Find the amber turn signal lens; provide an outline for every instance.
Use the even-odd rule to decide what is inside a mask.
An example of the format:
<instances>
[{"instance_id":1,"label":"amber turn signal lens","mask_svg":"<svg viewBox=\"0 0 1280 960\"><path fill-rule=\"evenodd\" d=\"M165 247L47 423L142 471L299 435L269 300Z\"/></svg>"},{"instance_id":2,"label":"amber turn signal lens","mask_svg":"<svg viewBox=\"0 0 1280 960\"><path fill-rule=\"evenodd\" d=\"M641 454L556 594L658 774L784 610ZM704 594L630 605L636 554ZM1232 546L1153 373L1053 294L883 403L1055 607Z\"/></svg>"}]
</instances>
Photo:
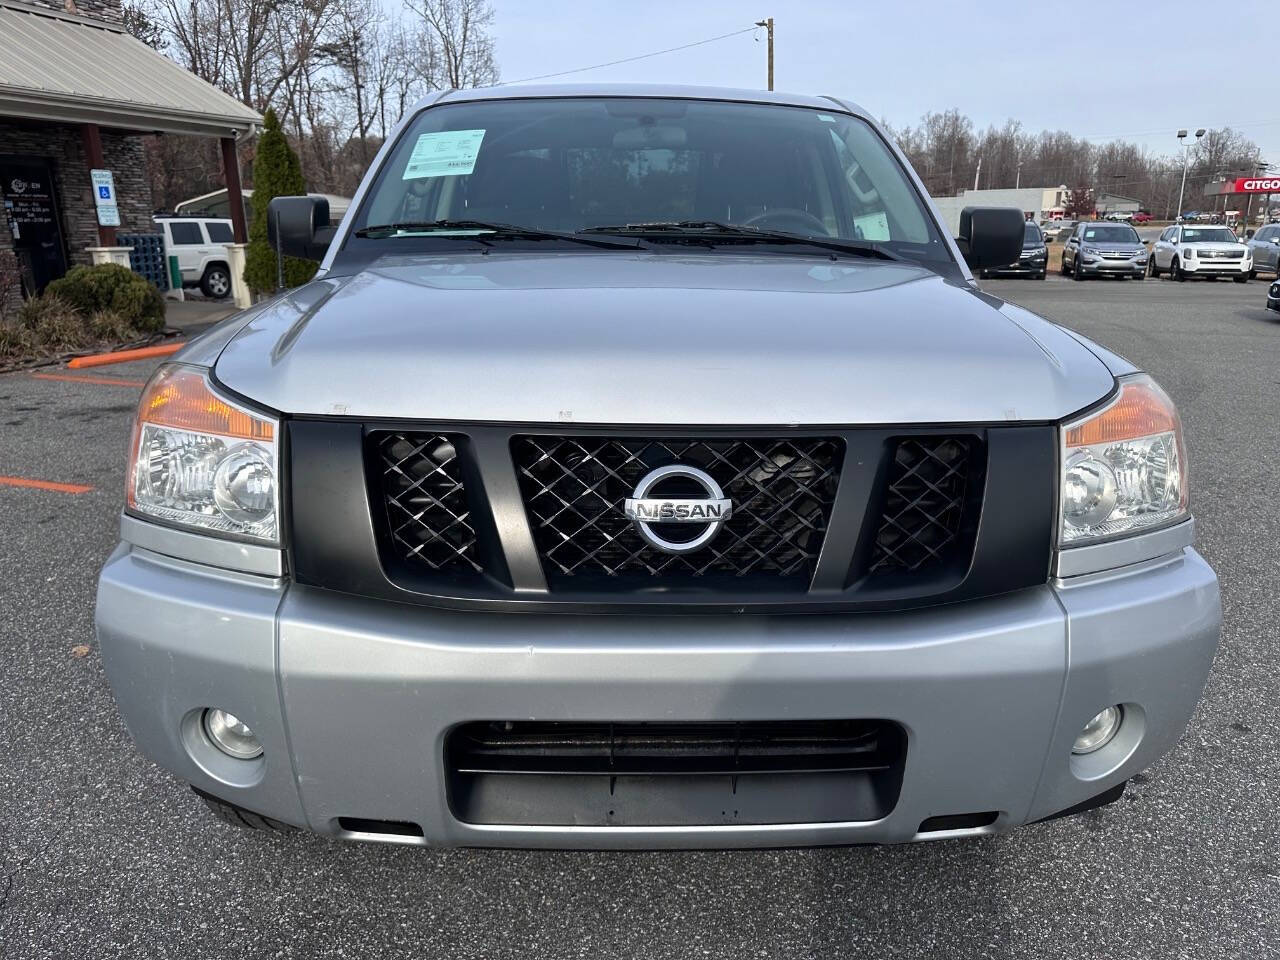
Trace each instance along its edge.
<instances>
[{"instance_id":1,"label":"amber turn signal lens","mask_svg":"<svg viewBox=\"0 0 1280 960\"><path fill-rule=\"evenodd\" d=\"M1177 415L1173 404L1160 388L1150 380L1124 382L1115 403L1096 417L1069 428L1066 432L1064 442L1067 448L1112 443L1168 432L1180 433Z\"/></svg>"},{"instance_id":2,"label":"amber turn signal lens","mask_svg":"<svg viewBox=\"0 0 1280 960\"><path fill-rule=\"evenodd\" d=\"M223 401L210 391L205 378L197 371L179 366L165 368L149 383L141 398L138 417L139 422L241 439L271 441L274 435L274 426L272 422L258 418Z\"/></svg>"}]
</instances>

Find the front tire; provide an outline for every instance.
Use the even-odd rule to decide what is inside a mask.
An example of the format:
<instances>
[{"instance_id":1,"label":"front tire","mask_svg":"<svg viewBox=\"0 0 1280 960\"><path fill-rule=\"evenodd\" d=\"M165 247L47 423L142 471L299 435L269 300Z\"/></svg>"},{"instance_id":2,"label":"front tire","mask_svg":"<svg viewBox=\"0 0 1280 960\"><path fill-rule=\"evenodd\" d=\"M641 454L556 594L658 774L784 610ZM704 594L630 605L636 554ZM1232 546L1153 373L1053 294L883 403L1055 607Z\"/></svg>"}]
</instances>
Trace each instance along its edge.
<instances>
[{"instance_id":1,"label":"front tire","mask_svg":"<svg viewBox=\"0 0 1280 960\"><path fill-rule=\"evenodd\" d=\"M1186 275L1181 268L1180 261L1175 257L1171 263L1170 272L1172 279L1179 282L1183 282L1187 279Z\"/></svg>"},{"instance_id":2,"label":"front tire","mask_svg":"<svg viewBox=\"0 0 1280 960\"><path fill-rule=\"evenodd\" d=\"M1246 275L1242 275L1233 278L1234 282L1241 284L1246 284L1251 280L1250 276Z\"/></svg>"},{"instance_id":3,"label":"front tire","mask_svg":"<svg viewBox=\"0 0 1280 960\"><path fill-rule=\"evenodd\" d=\"M211 299L223 299L230 295L232 286L231 276L228 267L216 263L207 268L200 282L202 292Z\"/></svg>"},{"instance_id":4,"label":"front tire","mask_svg":"<svg viewBox=\"0 0 1280 960\"><path fill-rule=\"evenodd\" d=\"M225 801L192 787L195 792L218 819L230 825L243 829L282 833L294 833L299 829L291 825L251 811Z\"/></svg>"},{"instance_id":5,"label":"front tire","mask_svg":"<svg viewBox=\"0 0 1280 960\"><path fill-rule=\"evenodd\" d=\"M1154 279L1158 279L1160 276L1160 271L1156 263L1154 254L1152 254L1149 260L1148 269L1148 276Z\"/></svg>"},{"instance_id":6,"label":"front tire","mask_svg":"<svg viewBox=\"0 0 1280 960\"><path fill-rule=\"evenodd\" d=\"M1082 281L1086 279L1084 273L1079 264L1078 260L1073 264L1072 273L1073 279L1076 281Z\"/></svg>"}]
</instances>

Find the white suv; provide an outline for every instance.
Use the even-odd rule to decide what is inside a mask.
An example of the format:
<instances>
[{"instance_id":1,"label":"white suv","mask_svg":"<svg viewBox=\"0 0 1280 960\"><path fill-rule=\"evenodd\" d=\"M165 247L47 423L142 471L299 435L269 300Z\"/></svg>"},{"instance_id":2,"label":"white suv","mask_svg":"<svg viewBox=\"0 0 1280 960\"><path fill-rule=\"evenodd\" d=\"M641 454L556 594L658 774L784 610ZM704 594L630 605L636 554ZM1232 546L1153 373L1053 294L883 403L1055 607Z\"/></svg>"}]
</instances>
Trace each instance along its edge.
<instances>
[{"instance_id":1,"label":"white suv","mask_svg":"<svg viewBox=\"0 0 1280 960\"><path fill-rule=\"evenodd\" d=\"M199 286L205 295L215 300L229 296L232 290L232 279L225 245L233 242L232 222L228 219L166 217L155 220L164 235L166 256L177 256L183 286Z\"/></svg>"},{"instance_id":2,"label":"white suv","mask_svg":"<svg viewBox=\"0 0 1280 960\"><path fill-rule=\"evenodd\" d=\"M1202 276L1210 278L1228 276L1241 283L1247 282L1254 265L1248 249L1227 226L1173 225L1164 230L1153 246L1149 272L1155 277L1167 272L1174 280L1183 280L1190 276Z\"/></svg>"}]
</instances>

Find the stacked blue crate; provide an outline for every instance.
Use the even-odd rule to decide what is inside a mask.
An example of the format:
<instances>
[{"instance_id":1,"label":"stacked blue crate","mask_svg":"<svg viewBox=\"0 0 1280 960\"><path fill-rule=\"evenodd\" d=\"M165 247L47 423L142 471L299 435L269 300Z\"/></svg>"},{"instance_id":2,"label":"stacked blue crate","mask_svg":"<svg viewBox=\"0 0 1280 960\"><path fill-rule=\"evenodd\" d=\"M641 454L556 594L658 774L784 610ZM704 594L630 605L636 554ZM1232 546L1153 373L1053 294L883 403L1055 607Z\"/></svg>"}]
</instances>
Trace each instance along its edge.
<instances>
[{"instance_id":1,"label":"stacked blue crate","mask_svg":"<svg viewBox=\"0 0 1280 960\"><path fill-rule=\"evenodd\" d=\"M131 247L130 264L132 270L147 279L163 291L170 289L168 268L165 251L163 234L128 234L117 236L117 243L121 246Z\"/></svg>"}]
</instances>

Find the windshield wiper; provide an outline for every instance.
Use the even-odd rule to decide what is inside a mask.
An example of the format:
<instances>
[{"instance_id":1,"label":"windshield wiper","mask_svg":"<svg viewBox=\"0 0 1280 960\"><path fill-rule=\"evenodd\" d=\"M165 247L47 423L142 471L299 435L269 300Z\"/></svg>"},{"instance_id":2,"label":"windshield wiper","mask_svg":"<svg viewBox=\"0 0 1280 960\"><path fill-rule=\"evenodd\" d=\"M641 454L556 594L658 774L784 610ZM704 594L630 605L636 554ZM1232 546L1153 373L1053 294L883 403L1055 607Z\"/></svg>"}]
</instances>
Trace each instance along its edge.
<instances>
[{"instance_id":1,"label":"windshield wiper","mask_svg":"<svg viewBox=\"0 0 1280 960\"><path fill-rule=\"evenodd\" d=\"M510 224L475 220L457 220L444 219L432 221L409 221L367 226L354 232L355 236L365 238L421 237L435 234L460 236L464 239L486 242L493 239L560 240L607 249L639 249L639 242L630 243L599 237L582 236L576 233L565 233Z\"/></svg>"},{"instance_id":2,"label":"windshield wiper","mask_svg":"<svg viewBox=\"0 0 1280 960\"><path fill-rule=\"evenodd\" d=\"M686 220L672 222L664 221L592 227L579 231L580 234L610 234L624 236L635 236L658 241L666 239L745 242L805 245L833 251L894 261L903 261L902 257L876 242L863 240L834 238L774 230L709 220Z\"/></svg>"}]
</instances>

